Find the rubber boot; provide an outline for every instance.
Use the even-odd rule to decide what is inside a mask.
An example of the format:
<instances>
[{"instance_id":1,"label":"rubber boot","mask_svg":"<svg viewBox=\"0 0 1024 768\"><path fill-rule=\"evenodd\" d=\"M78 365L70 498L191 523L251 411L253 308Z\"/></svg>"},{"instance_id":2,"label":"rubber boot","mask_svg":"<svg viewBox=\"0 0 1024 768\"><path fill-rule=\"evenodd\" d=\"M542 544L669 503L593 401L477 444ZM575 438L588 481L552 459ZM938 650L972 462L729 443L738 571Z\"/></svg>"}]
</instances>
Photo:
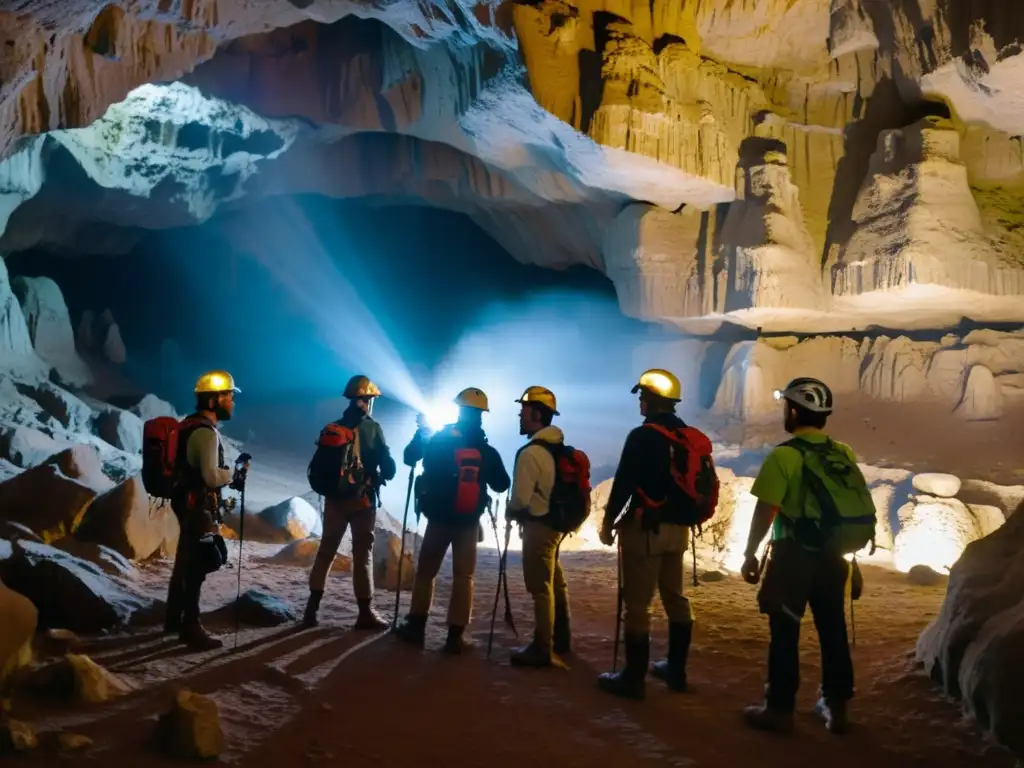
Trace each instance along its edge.
<instances>
[{"instance_id":1,"label":"rubber boot","mask_svg":"<svg viewBox=\"0 0 1024 768\"><path fill-rule=\"evenodd\" d=\"M669 689L676 692L687 692L687 677L686 668L688 655L692 637L693 624L669 623L669 643L667 659L653 663L651 670L652 676L665 682Z\"/></svg>"},{"instance_id":2,"label":"rubber boot","mask_svg":"<svg viewBox=\"0 0 1024 768\"><path fill-rule=\"evenodd\" d=\"M358 617L354 626L354 630L371 630L378 631L388 627L388 622L379 615L372 607L372 599L366 598L361 598L357 600L359 610Z\"/></svg>"},{"instance_id":3,"label":"rubber boot","mask_svg":"<svg viewBox=\"0 0 1024 768\"><path fill-rule=\"evenodd\" d=\"M324 592L323 590L310 590L310 593L302 620L303 627L312 628L318 626L318 621L317 614Z\"/></svg>"},{"instance_id":4,"label":"rubber boot","mask_svg":"<svg viewBox=\"0 0 1024 768\"><path fill-rule=\"evenodd\" d=\"M394 630L394 634L401 640L422 650L425 644L425 629L427 618L428 617L410 614L401 621Z\"/></svg>"},{"instance_id":5,"label":"rubber boot","mask_svg":"<svg viewBox=\"0 0 1024 768\"><path fill-rule=\"evenodd\" d=\"M514 666L539 668L552 667L567 669L567 666L557 653L545 649L544 645L535 638L531 643L513 651L510 656L510 663Z\"/></svg>"},{"instance_id":6,"label":"rubber boot","mask_svg":"<svg viewBox=\"0 0 1024 768\"><path fill-rule=\"evenodd\" d=\"M624 643L626 660L625 665L619 673L604 673L598 677L598 686L602 691L619 697L640 700L645 699L645 682L649 661L649 634L636 635L626 634Z\"/></svg>"},{"instance_id":7,"label":"rubber boot","mask_svg":"<svg viewBox=\"0 0 1024 768\"><path fill-rule=\"evenodd\" d=\"M206 651L218 649L223 647L223 641L216 637L210 635L205 629L197 618L190 621L186 621L179 635L179 640L191 650L198 651Z\"/></svg>"},{"instance_id":8,"label":"rubber boot","mask_svg":"<svg viewBox=\"0 0 1024 768\"><path fill-rule=\"evenodd\" d=\"M847 718L847 702L840 700L830 700L822 696L815 705L814 711L824 722L827 730L833 734L840 735L847 732L849 726Z\"/></svg>"},{"instance_id":9,"label":"rubber boot","mask_svg":"<svg viewBox=\"0 0 1024 768\"><path fill-rule=\"evenodd\" d=\"M793 712L770 708L767 704L744 707L743 716L745 723L750 727L758 730L786 734L793 732L795 726Z\"/></svg>"},{"instance_id":10,"label":"rubber boot","mask_svg":"<svg viewBox=\"0 0 1024 768\"><path fill-rule=\"evenodd\" d=\"M571 654L571 642L570 619L569 613L567 605L556 603L552 637L553 641L553 652L558 655L562 656Z\"/></svg>"},{"instance_id":11,"label":"rubber boot","mask_svg":"<svg viewBox=\"0 0 1024 768\"><path fill-rule=\"evenodd\" d=\"M449 654L456 655L460 654L464 651L474 647L474 643L464 636L464 628L459 626L452 625L448 627L448 632L443 651Z\"/></svg>"}]
</instances>

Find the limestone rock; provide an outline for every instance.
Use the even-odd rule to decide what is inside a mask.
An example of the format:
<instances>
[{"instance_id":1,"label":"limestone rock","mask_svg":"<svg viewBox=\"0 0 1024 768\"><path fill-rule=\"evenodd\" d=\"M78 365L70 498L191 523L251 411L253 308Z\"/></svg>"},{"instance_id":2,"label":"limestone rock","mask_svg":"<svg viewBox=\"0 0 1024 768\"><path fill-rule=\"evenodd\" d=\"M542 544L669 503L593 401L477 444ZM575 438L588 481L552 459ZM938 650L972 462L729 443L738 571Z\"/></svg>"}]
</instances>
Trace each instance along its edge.
<instances>
[{"instance_id":1,"label":"limestone rock","mask_svg":"<svg viewBox=\"0 0 1024 768\"><path fill-rule=\"evenodd\" d=\"M38 535L28 527L16 522L11 521L4 519L0 519L0 539L5 539L9 541L22 540L27 540L39 543L44 543Z\"/></svg>"},{"instance_id":2,"label":"limestone rock","mask_svg":"<svg viewBox=\"0 0 1024 768\"><path fill-rule=\"evenodd\" d=\"M897 512L899 527L895 540L894 559L897 569L907 572L915 565L926 565L940 573L947 573L959 558L967 545L982 536L976 519L967 506L956 499L927 496L921 495L901 507Z\"/></svg>"},{"instance_id":3,"label":"limestone rock","mask_svg":"<svg viewBox=\"0 0 1024 768\"><path fill-rule=\"evenodd\" d=\"M217 758L225 749L225 738L221 725L217 704L213 699L184 689L177 692L170 709L159 717L154 737L158 749L171 757L190 760L200 759L205 760Z\"/></svg>"},{"instance_id":4,"label":"limestone rock","mask_svg":"<svg viewBox=\"0 0 1024 768\"><path fill-rule=\"evenodd\" d=\"M973 331L965 337L964 342L968 347L968 366L983 365L998 376L1015 373L1024 372L1024 335L1019 333L1003 332L987 329Z\"/></svg>"},{"instance_id":5,"label":"limestone rock","mask_svg":"<svg viewBox=\"0 0 1024 768\"><path fill-rule=\"evenodd\" d=\"M294 541L284 546L273 555L261 561L268 564L292 566L307 569L312 567L321 541L316 538L307 538ZM352 564L351 556L337 554L330 569L335 572L346 573L351 572Z\"/></svg>"},{"instance_id":6,"label":"limestone rock","mask_svg":"<svg viewBox=\"0 0 1024 768\"><path fill-rule=\"evenodd\" d=\"M913 401L925 395L929 386L926 373L931 355L937 351L939 345L928 342L916 342L904 336L893 339L883 336L873 341L865 358L860 385L861 391L875 398L899 402Z\"/></svg>"},{"instance_id":7,"label":"limestone rock","mask_svg":"<svg viewBox=\"0 0 1024 768\"><path fill-rule=\"evenodd\" d=\"M0 756L30 751L38 746L38 738L34 730L29 724L14 719L2 718L0 722Z\"/></svg>"},{"instance_id":8,"label":"limestone rock","mask_svg":"<svg viewBox=\"0 0 1024 768\"><path fill-rule=\"evenodd\" d=\"M969 509L977 521L979 532L979 538L990 535L1000 528L1005 523L1006 517L1004 512L998 507L987 505L969 504Z\"/></svg>"},{"instance_id":9,"label":"limestone rock","mask_svg":"<svg viewBox=\"0 0 1024 768\"><path fill-rule=\"evenodd\" d=\"M1024 593L1020 588L1024 575L1024 560L1020 556L1024 543L1024 514L1019 509L998 531L969 545L951 572L945 600L940 613L921 635L917 644L917 659L950 696L962 700L970 713L1003 744L1019 755L1024 754L1024 736L1018 726L1024 717L1024 706L1019 693L1024 687Z\"/></svg>"},{"instance_id":10,"label":"limestone rock","mask_svg":"<svg viewBox=\"0 0 1024 768\"><path fill-rule=\"evenodd\" d=\"M298 617L290 606L278 597L256 589L249 589L240 596L237 601L233 601L214 612L214 617L233 622L237 614L240 624L247 626L264 627L272 627L296 621Z\"/></svg>"},{"instance_id":11,"label":"limestone rock","mask_svg":"<svg viewBox=\"0 0 1024 768\"><path fill-rule=\"evenodd\" d=\"M925 375L928 391L942 402L952 406L960 402L963 395L967 380L969 350L965 347L959 348L943 348L935 352L928 361Z\"/></svg>"},{"instance_id":12,"label":"limestone rock","mask_svg":"<svg viewBox=\"0 0 1024 768\"><path fill-rule=\"evenodd\" d=\"M0 257L0 359L1 371L29 380L45 378L49 369L36 355L20 304L12 290L5 261Z\"/></svg>"},{"instance_id":13,"label":"limestone rock","mask_svg":"<svg viewBox=\"0 0 1024 768\"><path fill-rule=\"evenodd\" d=\"M942 498L953 498L959 493L961 486L961 480L954 475L939 473L921 473L913 476L912 481L913 487L921 493Z\"/></svg>"},{"instance_id":14,"label":"limestone rock","mask_svg":"<svg viewBox=\"0 0 1024 768\"><path fill-rule=\"evenodd\" d=\"M936 571L926 565L914 565L907 573L907 578L908 582L917 586L921 586L928 587L937 586L944 583L947 577L943 574Z\"/></svg>"},{"instance_id":15,"label":"limestone rock","mask_svg":"<svg viewBox=\"0 0 1024 768\"><path fill-rule=\"evenodd\" d=\"M0 625L0 691L15 671L26 667L32 660L32 644L38 622L38 611L28 598L13 590L0 579L0 616L4 617Z\"/></svg>"},{"instance_id":16,"label":"limestone rock","mask_svg":"<svg viewBox=\"0 0 1024 768\"><path fill-rule=\"evenodd\" d=\"M69 313L60 289L54 281L46 277L17 277L12 280L12 287L20 302L30 337L37 355L56 371L61 382L65 384L78 387L88 385L92 380L91 372L76 350Z\"/></svg>"},{"instance_id":17,"label":"limestone rock","mask_svg":"<svg viewBox=\"0 0 1024 768\"><path fill-rule=\"evenodd\" d=\"M126 452L134 454L141 454L143 425L142 420L131 412L112 407L108 407L96 416L95 422L97 435L115 447Z\"/></svg>"},{"instance_id":18,"label":"limestone rock","mask_svg":"<svg viewBox=\"0 0 1024 768\"><path fill-rule=\"evenodd\" d=\"M47 542L75 532L92 500L112 484L103 475L97 451L89 446L76 446L49 458L45 463L27 470L0 485L0 504L7 519L22 523L37 533Z\"/></svg>"},{"instance_id":19,"label":"limestone rock","mask_svg":"<svg viewBox=\"0 0 1024 768\"><path fill-rule=\"evenodd\" d=\"M970 370L965 391L962 399L956 410L957 415L971 421L982 421L998 419L1003 415L1003 402L1001 390L997 384L991 370L982 365L975 365Z\"/></svg>"},{"instance_id":20,"label":"limestone rock","mask_svg":"<svg viewBox=\"0 0 1024 768\"><path fill-rule=\"evenodd\" d=\"M300 497L293 497L260 511L256 517L261 528L266 528L272 540L284 541L284 542L307 538L311 536L320 537L322 526L319 512L308 502Z\"/></svg>"},{"instance_id":21,"label":"limestone rock","mask_svg":"<svg viewBox=\"0 0 1024 768\"><path fill-rule=\"evenodd\" d=\"M134 690L134 686L124 679L101 666L86 655L67 653L62 659L35 670L29 684L36 692L55 698L70 699L89 704L99 704L129 694Z\"/></svg>"},{"instance_id":22,"label":"limestone rock","mask_svg":"<svg viewBox=\"0 0 1024 768\"><path fill-rule=\"evenodd\" d=\"M46 459L65 448L66 444L55 440L41 431L25 426L0 427L0 456L10 461L15 465L21 468L29 468L44 463Z\"/></svg>"},{"instance_id":23,"label":"limestone rock","mask_svg":"<svg viewBox=\"0 0 1024 768\"><path fill-rule=\"evenodd\" d=\"M152 419L163 416L169 416L177 419L179 416L172 404L152 394L147 394L136 403L130 406L128 410L136 415L144 423Z\"/></svg>"},{"instance_id":24,"label":"limestone rock","mask_svg":"<svg viewBox=\"0 0 1024 768\"><path fill-rule=\"evenodd\" d=\"M376 588L394 592L398 590L398 567L400 559L402 541L400 536L379 528L376 532L373 553L373 577ZM412 547L407 544L401 566L401 591L408 591L412 589L415 576L415 566Z\"/></svg>"},{"instance_id":25,"label":"limestone rock","mask_svg":"<svg viewBox=\"0 0 1024 768\"><path fill-rule=\"evenodd\" d=\"M135 593L126 583L106 575L100 567L49 546L26 541L14 542L11 556L0 559L0 576L8 586L29 598L39 611L39 624L44 627L65 628L81 634L90 634L123 627L130 622L146 619L155 612L158 606L154 601Z\"/></svg>"},{"instance_id":26,"label":"limestone rock","mask_svg":"<svg viewBox=\"0 0 1024 768\"><path fill-rule=\"evenodd\" d=\"M131 562L120 553L108 547L90 542L81 540L76 537L67 536L52 542L52 546L75 557L89 562L100 567L107 575L130 578L137 575L137 571Z\"/></svg>"},{"instance_id":27,"label":"limestone rock","mask_svg":"<svg viewBox=\"0 0 1024 768\"><path fill-rule=\"evenodd\" d=\"M88 432L93 415L91 408L83 401L68 391L48 381L35 384L16 384L17 389L25 396L35 401L42 410L69 432Z\"/></svg>"},{"instance_id":28,"label":"limestone rock","mask_svg":"<svg viewBox=\"0 0 1024 768\"><path fill-rule=\"evenodd\" d=\"M140 475L135 475L94 499L90 504L75 534L78 539L110 547L131 560L142 561L159 552L172 555L176 550L179 533L179 524L169 505L155 503L145 491Z\"/></svg>"}]
</instances>

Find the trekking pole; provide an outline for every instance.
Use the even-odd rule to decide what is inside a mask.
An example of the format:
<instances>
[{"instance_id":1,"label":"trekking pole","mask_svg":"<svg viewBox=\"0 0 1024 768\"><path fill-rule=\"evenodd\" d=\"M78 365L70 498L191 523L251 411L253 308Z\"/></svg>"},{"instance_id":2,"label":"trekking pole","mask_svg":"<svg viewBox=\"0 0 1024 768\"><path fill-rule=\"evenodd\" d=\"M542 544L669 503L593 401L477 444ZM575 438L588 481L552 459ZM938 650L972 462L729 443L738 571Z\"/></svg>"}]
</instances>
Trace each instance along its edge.
<instances>
[{"instance_id":1,"label":"trekking pole","mask_svg":"<svg viewBox=\"0 0 1024 768\"><path fill-rule=\"evenodd\" d=\"M238 557L237 582L235 612L234 649L238 649L238 638L240 626L240 619L241 607L240 603L241 591L242 560L244 541L244 525L246 476L243 474L240 491L239 514L239 553Z\"/></svg>"},{"instance_id":2,"label":"trekking pole","mask_svg":"<svg viewBox=\"0 0 1024 768\"><path fill-rule=\"evenodd\" d=\"M409 508L412 494L414 477L416 465L410 466L407 491L403 516L399 563L397 569L396 597L394 614L392 622L392 630L396 629L400 610L401 587L402 585L401 578L405 547L405 542L407 527Z\"/></svg>"},{"instance_id":3,"label":"trekking pole","mask_svg":"<svg viewBox=\"0 0 1024 768\"><path fill-rule=\"evenodd\" d=\"M486 658L490 658L492 650L497 611L500 598L503 578L503 558L497 523L497 511L493 510L490 514L495 540L496 547L499 555L499 566L498 575L490 625Z\"/></svg>"},{"instance_id":4,"label":"trekking pole","mask_svg":"<svg viewBox=\"0 0 1024 768\"><path fill-rule=\"evenodd\" d=\"M512 631L517 640L519 637L514 621L511 605L507 575L507 560L510 542L512 527L512 521L506 521L504 552L501 559L500 569L499 574L504 594L505 606L505 610L504 621Z\"/></svg>"},{"instance_id":5,"label":"trekking pole","mask_svg":"<svg viewBox=\"0 0 1024 768\"><path fill-rule=\"evenodd\" d=\"M616 618L615 635L613 651L613 663L612 672L616 673L622 627L623 611L622 568L622 558L621 541L617 541L617 603Z\"/></svg>"}]
</instances>

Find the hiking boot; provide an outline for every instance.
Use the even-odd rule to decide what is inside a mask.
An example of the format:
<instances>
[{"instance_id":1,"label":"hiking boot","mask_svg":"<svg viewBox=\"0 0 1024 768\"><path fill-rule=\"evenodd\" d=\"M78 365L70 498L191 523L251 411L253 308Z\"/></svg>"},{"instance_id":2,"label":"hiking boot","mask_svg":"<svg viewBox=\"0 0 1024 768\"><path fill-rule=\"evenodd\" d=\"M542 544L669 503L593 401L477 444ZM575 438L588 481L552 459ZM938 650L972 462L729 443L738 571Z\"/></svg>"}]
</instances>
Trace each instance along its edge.
<instances>
[{"instance_id":1,"label":"hiking boot","mask_svg":"<svg viewBox=\"0 0 1024 768\"><path fill-rule=\"evenodd\" d=\"M321 600L323 596L323 590L310 590L310 593L302 620L302 625L307 628L312 628L318 626L318 620L317 615Z\"/></svg>"},{"instance_id":2,"label":"hiking boot","mask_svg":"<svg viewBox=\"0 0 1024 768\"><path fill-rule=\"evenodd\" d=\"M744 722L750 727L759 730L783 734L791 733L794 729L794 713L790 711L779 710L770 708L767 704L746 706L743 711Z\"/></svg>"},{"instance_id":3,"label":"hiking boot","mask_svg":"<svg viewBox=\"0 0 1024 768\"><path fill-rule=\"evenodd\" d=\"M652 676L665 682L669 689L676 692L687 692L687 681L686 666L692 635L693 624L669 623L669 645L667 659L653 663L651 670Z\"/></svg>"},{"instance_id":4,"label":"hiking boot","mask_svg":"<svg viewBox=\"0 0 1024 768\"><path fill-rule=\"evenodd\" d=\"M552 636L554 653L558 655L567 655L571 654L571 641L570 620L568 606L556 603L555 616Z\"/></svg>"},{"instance_id":5,"label":"hiking boot","mask_svg":"<svg viewBox=\"0 0 1024 768\"><path fill-rule=\"evenodd\" d=\"M419 616L410 614L398 624L394 630L394 634L401 640L422 650L425 644L425 636L426 616Z\"/></svg>"},{"instance_id":6,"label":"hiking boot","mask_svg":"<svg viewBox=\"0 0 1024 768\"><path fill-rule=\"evenodd\" d=\"M464 636L464 627L453 626L449 626L447 638L443 649L446 654L459 655L464 651L473 648L475 644L470 640Z\"/></svg>"},{"instance_id":7,"label":"hiking boot","mask_svg":"<svg viewBox=\"0 0 1024 768\"><path fill-rule=\"evenodd\" d=\"M513 651L510 656L510 663L514 666L539 668L552 667L567 669L567 666L557 653L545 650L543 646L534 639L531 643Z\"/></svg>"},{"instance_id":8,"label":"hiking boot","mask_svg":"<svg viewBox=\"0 0 1024 768\"><path fill-rule=\"evenodd\" d=\"M827 730L833 734L840 735L848 731L849 724L847 718L847 710L846 701L838 700L830 700L822 696L815 704L814 711L824 722Z\"/></svg>"},{"instance_id":9,"label":"hiking boot","mask_svg":"<svg viewBox=\"0 0 1024 768\"><path fill-rule=\"evenodd\" d=\"M218 649L223 647L223 641L210 635L198 620L184 626L179 635L179 640L191 650L196 651L206 651Z\"/></svg>"},{"instance_id":10,"label":"hiking boot","mask_svg":"<svg viewBox=\"0 0 1024 768\"><path fill-rule=\"evenodd\" d=\"M168 617L165 621L163 629L163 634L170 635L180 634L182 627L182 622L180 617L176 618Z\"/></svg>"},{"instance_id":11,"label":"hiking boot","mask_svg":"<svg viewBox=\"0 0 1024 768\"><path fill-rule=\"evenodd\" d=\"M602 691L619 697L640 700L645 699L645 679L649 662L649 634L634 635L626 634L624 643L625 647L626 664L619 673L604 673L598 677L598 686Z\"/></svg>"},{"instance_id":12,"label":"hiking boot","mask_svg":"<svg viewBox=\"0 0 1024 768\"><path fill-rule=\"evenodd\" d=\"M358 617L354 625L354 630L371 630L378 631L388 627L389 623L373 609L371 599L361 599L357 600L359 609Z\"/></svg>"}]
</instances>

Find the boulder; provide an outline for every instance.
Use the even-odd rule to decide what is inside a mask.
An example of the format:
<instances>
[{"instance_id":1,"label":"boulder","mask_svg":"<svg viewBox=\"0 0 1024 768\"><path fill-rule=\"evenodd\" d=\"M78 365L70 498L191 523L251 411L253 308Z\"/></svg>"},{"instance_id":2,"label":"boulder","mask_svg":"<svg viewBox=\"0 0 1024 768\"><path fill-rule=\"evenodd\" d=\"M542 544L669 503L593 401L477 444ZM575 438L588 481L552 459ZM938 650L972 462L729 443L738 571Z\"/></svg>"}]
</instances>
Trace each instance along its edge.
<instances>
[{"instance_id":1,"label":"boulder","mask_svg":"<svg viewBox=\"0 0 1024 768\"><path fill-rule=\"evenodd\" d=\"M13 590L0 579L0 616L4 617L0 625L0 690L4 689L4 684L13 673L32 662L32 643L38 623L38 611L29 599Z\"/></svg>"},{"instance_id":2,"label":"boulder","mask_svg":"<svg viewBox=\"0 0 1024 768\"><path fill-rule=\"evenodd\" d=\"M36 402L42 411L57 422L69 432L88 432L93 415L91 408L82 400L61 387L49 381L32 384L15 384L20 394Z\"/></svg>"},{"instance_id":3,"label":"boulder","mask_svg":"<svg viewBox=\"0 0 1024 768\"><path fill-rule=\"evenodd\" d=\"M391 591L398 591L398 568L401 552L401 536L381 528L376 529L373 556L373 575L375 587ZM401 591L408 591L412 589L415 575L415 571L412 548L407 546L402 560L401 575Z\"/></svg>"},{"instance_id":4,"label":"boulder","mask_svg":"<svg viewBox=\"0 0 1024 768\"><path fill-rule=\"evenodd\" d=\"M234 621L237 613L239 624L257 627L272 627L296 621L298 617L287 603L275 596L259 590L249 589L237 599L214 612L213 616L219 619Z\"/></svg>"},{"instance_id":5,"label":"boulder","mask_svg":"<svg viewBox=\"0 0 1024 768\"><path fill-rule=\"evenodd\" d=\"M961 555L968 543L982 536L976 519L967 506L956 499L942 498L920 495L898 509L899 529L895 537L894 560L897 569L907 573L913 566L925 565L940 573L947 573Z\"/></svg>"},{"instance_id":6,"label":"boulder","mask_svg":"<svg viewBox=\"0 0 1024 768\"><path fill-rule=\"evenodd\" d=\"M169 504L156 504L146 492L140 475L136 475L94 499L88 508L76 533L76 538L109 547L130 560L139 561L144 560L159 552L170 554L175 553L180 526Z\"/></svg>"},{"instance_id":7,"label":"boulder","mask_svg":"<svg viewBox=\"0 0 1024 768\"><path fill-rule=\"evenodd\" d=\"M308 538L294 541L284 546L273 555L260 561L268 564L292 566L307 569L312 567L321 541L316 538ZM337 572L351 573L352 563L351 557L339 553L334 559L331 570Z\"/></svg>"},{"instance_id":8,"label":"boulder","mask_svg":"<svg viewBox=\"0 0 1024 768\"><path fill-rule=\"evenodd\" d=\"M55 371L60 381L67 385L81 387L91 383L92 377L88 367L77 353L69 312L60 289L52 279L45 277L30 277L18 276L11 281L13 291L18 298L30 337L37 355Z\"/></svg>"},{"instance_id":9,"label":"boulder","mask_svg":"<svg viewBox=\"0 0 1024 768\"><path fill-rule=\"evenodd\" d=\"M939 614L924 631L918 640L916 654L928 673L951 697L962 700L968 712L999 741L1019 756L1024 756L1024 731L1019 726L1024 720L1024 652L1024 567L1024 509L1023 505L994 533L970 544L951 571L945 600Z\"/></svg>"},{"instance_id":10,"label":"boulder","mask_svg":"<svg viewBox=\"0 0 1024 768\"><path fill-rule=\"evenodd\" d=\"M141 454L143 423L141 419L131 412L109 406L95 417L95 431L100 438L119 449L129 453Z\"/></svg>"},{"instance_id":11,"label":"boulder","mask_svg":"<svg viewBox=\"0 0 1024 768\"><path fill-rule=\"evenodd\" d=\"M1001 389L997 383L991 370L983 365L975 365L970 370L965 391L962 399L956 410L957 415L970 421L998 420L1003 415L1003 401Z\"/></svg>"},{"instance_id":12,"label":"boulder","mask_svg":"<svg viewBox=\"0 0 1024 768\"><path fill-rule=\"evenodd\" d=\"M293 497L260 511L256 517L258 521L254 534L273 540L287 542L321 535L322 529L320 514L311 504L301 497Z\"/></svg>"},{"instance_id":13,"label":"boulder","mask_svg":"<svg viewBox=\"0 0 1024 768\"><path fill-rule=\"evenodd\" d=\"M213 699L185 690L181 690L176 693L170 709L159 718L154 736L155 744L160 751L173 758L187 760L210 760L218 757L225 748L225 740L216 703Z\"/></svg>"},{"instance_id":14,"label":"boulder","mask_svg":"<svg viewBox=\"0 0 1024 768\"><path fill-rule=\"evenodd\" d=\"M61 660L36 669L28 685L38 694L93 704L102 703L131 693L135 689L129 682L107 670L85 655L68 653Z\"/></svg>"},{"instance_id":15,"label":"boulder","mask_svg":"<svg viewBox=\"0 0 1024 768\"><path fill-rule=\"evenodd\" d=\"M2 718L0 722L0 756L22 753L35 749L38 745L38 738L33 728L28 724L17 720Z\"/></svg>"},{"instance_id":16,"label":"boulder","mask_svg":"<svg viewBox=\"0 0 1024 768\"><path fill-rule=\"evenodd\" d=\"M26 426L14 426L0 427L0 458L7 459L18 467L25 469L41 464L49 457L69 446L66 442L56 440L36 429Z\"/></svg>"},{"instance_id":17,"label":"boulder","mask_svg":"<svg viewBox=\"0 0 1024 768\"><path fill-rule=\"evenodd\" d=\"M47 545L24 541L6 544L11 548L6 558L0 550L0 577L11 588L29 598L39 611L39 622L42 627L64 628L80 634L92 634L123 627L133 621L141 622L153 617L160 607L157 602L134 592L124 581L106 575L100 567Z\"/></svg>"},{"instance_id":18,"label":"boulder","mask_svg":"<svg viewBox=\"0 0 1024 768\"><path fill-rule=\"evenodd\" d=\"M137 416L143 423L151 419L163 416L167 416L178 418L178 415L173 405L152 394L148 394L127 409Z\"/></svg>"},{"instance_id":19,"label":"boulder","mask_svg":"<svg viewBox=\"0 0 1024 768\"><path fill-rule=\"evenodd\" d=\"M927 565L914 565L907 573L907 578L908 582L917 586L923 586L927 587L936 586L945 582L946 578L944 574L939 573Z\"/></svg>"},{"instance_id":20,"label":"boulder","mask_svg":"<svg viewBox=\"0 0 1024 768\"><path fill-rule=\"evenodd\" d=\"M0 458L0 483L3 483L21 473L21 469L9 461L5 459Z\"/></svg>"},{"instance_id":21,"label":"boulder","mask_svg":"<svg viewBox=\"0 0 1024 768\"><path fill-rule=\"evenodd\" d=\"M37 533L47 542L72 534L78 527L90 503L99 493L108 489L112 484L103 474L98 452L92 446L78 445L53 456L41 465L31 468L0 484L0 505L7 519L22 523Z\"/></svg>"},{"instance_id":22,"label":"boulder","mask_svg":"<svg viewBox=\"0 0 1024 768\"><path fill-rule=\"evenodd\" d=\"M136 569L130 561L118 552L108 547L68 536L52 542L52 546L75 557L89 562L100 567L107 574L112 576L129 577L136 575Z\"/></svg>"},{"instance_id":23,"label":"boulder","mask_svg":"<svg viewBox=\"0 0 1024 768\"><path fill-rule=\"evenodd\" d=\"M22 540L26 540L43 543L41 537L29 528L19 523L3 519L0 519L0 539L5 539L9 541Z\"/></svg>"},{"instance_id":24,"label":"boulder","mask_svg":"<svg viewBox=\"0 0 1024 768\"><path fill-rule=\"evenodd\" d=\"M942 498L953 498L959 493L961 486L961 480L954 475L939 473L921 473L913 476L912 481L913 488L921 493Z\"/></svg>"}]
</instances>

